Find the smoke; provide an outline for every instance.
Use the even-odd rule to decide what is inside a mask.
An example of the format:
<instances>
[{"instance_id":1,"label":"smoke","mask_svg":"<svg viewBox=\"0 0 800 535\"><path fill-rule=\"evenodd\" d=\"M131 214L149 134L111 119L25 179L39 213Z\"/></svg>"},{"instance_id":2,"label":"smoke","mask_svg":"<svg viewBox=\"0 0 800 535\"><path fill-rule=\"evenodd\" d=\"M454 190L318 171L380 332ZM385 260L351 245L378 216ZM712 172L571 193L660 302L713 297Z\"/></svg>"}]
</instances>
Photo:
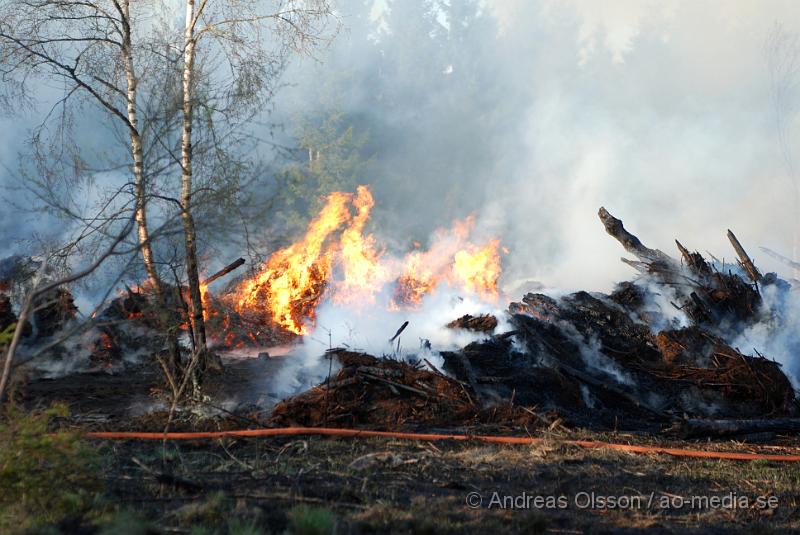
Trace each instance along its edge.
<instances>
[{"instance_id":1,"label":"smoke","mask_svg":"<svg viewBox=\"0 0 800 535\"><path fill-rule=\"evenodd\" d=\"M500 319L503 315L503 303L487 303L474 296L461 295L453 288L446 286L425 296L417 309L393 310L390 304L391 295L384 293L379 295L376 304L363 306L341 305L330 302L324 303L317 311L317 325L311 339L326 346L330 343L335 347L347 347L372 354L402 357L407 354L417 354L429 342L433 350L449 350L462 347L481 337L474 333L446 328L447 323L466 314L476 315L494 312ZM406 320L408 325L393 343L389 341ZM503 324L497 327L502 330Z\"/></svg>"},{"instance_id":2,"label":"smoke","mask_svg":"<svg viewBox=\"0 0 800 535\"><path fill-rule=\"evenodd\" d=\"M758 352L778 362L796 390L800 390L800 361L797 357L800 352L800 295L797 291L787 292L782 292L775 286L762 287L763 306L761 312L761 320L740 333L734 333L732 346L737 348L746 353L754 354Z\"/></svg>"},{"instance_id":3,"label":"smoke","mask_svg":"<svg viewBox=\"0 0 800 535\"><path fill-rule=\"evenodd\" d=\"M296 63L286 75L297 85L276 107L297 114L319 107L342 111L356 130L370 135L364 152L372 159L371 174L358 179L371 185L376 195L375 229L387 241L425 240L433 227L475 212L479 228L508 246L501 283L513 300L523 286L608 291L616 281L630 279L635 272L617 260L622 252L596 219L597 207L606 206L648 245L678 257L672 240L730 262L734 256L724 234L732 227L762 271L788 272L756 248L764 244L791 255L796 207L793 192L797 178L782 152L788 148L791 163L800 129L790 110L800 99L800 92L783 94L783 105L776 101L772 53L766 45L779 32L800 34L800 14L793 2L778 0L760 3L707 1L662 3L622 0L599 3L588 0L453 2L439 9L422 0L409 2L341 2L342 17L352 31L341 36L320 63ZM791 367L791 335L772 337L773 329L762 325L742 335L741 350L752 353L755 348ZM662 288L649 288L647 308L662 319L655 328L680 328L688 322ZM390 322L376 330L388 334L400 321ZM795 317L798 310L787 304L781 315ZM786 124L782 146L776 116Z\"/></svg>"},{"instance_id":4,"label":"smoke","mask_svg":"<svg viewBox=\"0 0 800 535\"><path fill-rule=\"evenodd\" d=\"M106 362L94 362L91 357L103 335L102 330L90 324L80 325L76 319L65 325L62 330L55 333L52 338L43 341L35 340L30 344L23 344L24 352L35 356L44 347L56 340L60 341L57 345L44 351L39 358L33 358L26 364L26 368L37 376L52 379L75 373L110 373L119 372L142 363L152 352L153 347L140 341L151 335L146 329L133 325L123 327L134 343L120 343L119 359L110 359Z\"/></svg>"},{"instance_id":5,"label":"smoke","mask_svg":"<svg viewBox=\"0 0 800 535\"><path fill-rule=\"evenodd\" d=\"M676 236L692 248L707 248L719 256L728 250L723 231L733 227L763 270L779 270L779 266L755 249L762 244L790 255L794 205L791 172L786 168L776 128L776 109L766 44L778 23L787 35L800 33L800 14L791 0L753 2L617 0L599 3L588 0L511 0L395 1L341 0L336 7L346 30L313 58L294 57L268 123L285 125L281 132L254 129L255 134L291 146L299 117L341 112L356 134L368 136L361 157L370 160L355 180L372 185L376 196L376 229L401 244L424 239L433 229L474 212L487 235L498 235L509 249L502 282L509 287L521 280L537 280L552 288L606 290L632 272L617 261L619 247L606 237L594 214L604 204L652 246L669 251ZM18 218L4 210L0 230L7 241L58 228L49 217ZM25 131L41 119L35 114L1 130L3 164L13 170ZM786 135L792 151L800 126L789 113L800 94L784 94ZM4 198L12 197L13 175L3 171L0 175ZM44 89L39 97L43 111L56 93ZM118 178L97 176L99 189ZM265 161L275 156L269 146L263 147Z\"/></svg>"},{"instance_id":6,"label":"smoke","mask_svg":"<svg viewBox=\"0 0 800 535\"><path fill-rule=\"evenodd\" d=\"M765 44L778 22L786 32L800 32L800 14L792 2L704 2L577 1L496 2L455 1L437 8L428 2L341 2L342 19L349 28L318 63L297 63L286 75L295 85L276 106L293 114L327 106L342 110L357 131L370 135L364 152L374 159L370 175L358 178L374 186L378 229L388 229L399 241L424 238L432 228L475 211L480 225L511 249L504 269L505 284L528 278L552 287L608 290L615 281L630 277L631 270L618 262L619 246L606 237L594 214L604 204L652 246L671 251L674 238L730 258L724 229L733 228L766 271L780 268L771 259L756 254L756 246L766 242L787 253L791 250L794 203L790 194L791 178L781 159ZM796 139L798 124L794 121L788 133Z\"/></svg>"},{"instance_id":7,"label":"smoke","mask_svg":"<svg viewBox=\"0 0 800 535\"><path fill-rule=\"evenodd\" d=\"M621 251L595 218L598 206L606 206L650 246L672 253L674 237L691 249L708 250L723 259L733 257L724 230L733 228L762 271L787 271L757 250L762 244L790 256L797 207L792 192L797 178L785 162L775 118L782 115L791 162L800 134L800 124L789 111L800 100L800 89L784 96L784 107L776 106L767 42L778 24L788 35L800 33L800 11L793 0L766 0L761 2L593 0L453 0L447 3L424 0L341 0L337 8L347 29L324 51L309 59L295 58L283 79L269 123L286 125L273 135L254 124L254 133L281 146L297 146L294 130L299 117L343 113L343 124L367 139L358 154L367 162L353 180L371 185L376 199L374 231L381 240L406 249L411 240L425 242L434 230L473 212L484 237L497 236L508 248L501 283L510 293L538 281L548 288L604 290L632 275L631 269L618 261ZM363 310L326 304L318 310L318 328L305 347L317 356L330 342L381 354L394 352L387 340L404 320L411 322L401 337L402 348L418 350L420 339L429 339L435 348L453 347L469 340L440 326L464 313L486 312L478 303L453 301L455 292L443 291L429 297L417 313L385 312L380 305ZM756 327L737 341L744 351L754 347L790 366L791 339ZM2 211L0 231L6 242L54 227L53 219L24 220ZM12 169L24 126L0 129L0 158ZM654 303L670 323L679 320L666 296L656 296ZM0 185L7 201L14 178L2 171ZM785 316L798 317L794 296L785 308ZM240 251L210 261L224 263ZM265 160L278 154L264 146ZM102 188L113 178L98 176Z\"/></svg>"},{"instance_id":8,"label":"smoke","mask_svg":"<svg viewBox=\"0 0 800 535\"><path fill-rule=\"evenodd\" d=\"M315 328L292 353L295 358L286 360L272 384L275 392L282 398L321 383L331 374L335 375L340 366L324 357L325 350L338 347L390 358L420 360L424 357L440 370L444 362L439 351L458 349L474 341L486 338L485 334L447 328L447 323L466 314L476 315L488 313L495 314L499 321L496 332L510 331L502 302L489 303L474 296L466 296L445 284L425 296L417 308L400 310L390 305L392 296L389 290L377 295L375 303L360 306L326 301L318 307ZM394 341L389 341L406 321L408 324Z\"/></svg>"}]
</instances>

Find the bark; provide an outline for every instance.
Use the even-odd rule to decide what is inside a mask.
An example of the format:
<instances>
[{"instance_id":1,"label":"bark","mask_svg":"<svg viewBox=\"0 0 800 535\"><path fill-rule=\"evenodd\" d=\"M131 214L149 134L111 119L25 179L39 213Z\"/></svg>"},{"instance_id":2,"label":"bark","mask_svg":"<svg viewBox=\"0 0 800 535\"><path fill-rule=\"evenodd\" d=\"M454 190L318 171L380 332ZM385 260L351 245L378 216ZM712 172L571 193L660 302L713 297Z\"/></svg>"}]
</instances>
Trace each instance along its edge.
<instances>
[{"instance_id":1,"label":"bark","mask_svg":"<svg viewBox=\"0 0 800 535\"><path fill-rule=\"evenodd\" d=\"M699 253L692 253L676 239L675 242L682 256L687 267L705 280L712 272L706 261L704 259Z\"/></svg>"},{"instance_id":2,"label":"bark","mask_svg":"<svg viewBox=\"0 0 800 535\"><path fill-rule=\"evenodd\" d=\"M761 280L762 276L736 237L731 230L727 230L727 236L738 256L743 267L752 281L757 283Z\"/></svg>"},{"instance_id":3,"label":"bark","mask_svg":"<svg viewBox=\"0 0 800 535\"><path fill-rule=\"evenodd\" d=\"M141 136L138 127L137 104L137 78L134 67L130 19L129 0L122 0L120 5L122 13L122 53L127 82L126 99L127 115L129 126L131 150L133 162L135 199L135 219L137 226L137 235L144 265L148 279L157 295L162 295L162 285L155 266L147 221L146 208L146 191L144 173L144 162Z\"/></svg>"},{"instance_id":4,"label":"bark","mask_svg":"<svg viewBox=\"0 0 800 535\"><path fill-rule=\"evenodd\" d=\"M245 261L243 258L239 258L216 273L204 280L202 284L207 286L218 279L226 275L232 271L236 269L245 263Z\"/></svg>"},{"instance_id":5,"label":"bark","mask_svg":"<svg viewBox=\"0 0 800 535\"><path fill-rule=\"evenodd\" d=\"M671 257L661 251L648 248L634 235L627 231L624 227L622 221L614 217L602 206L597 213L608 234L615 238L625 249L629 253L635 255L640 261L648 263L665 263L671 265L675 262Z\"/></svg>"},{"instance_id":6,"label":"bark","mask_svg":"<svg viewBox=\"0 0 800 535\"><path fill-rule=\"evenodd\" d=\"M184 58L182 82L183 95L182 108L181 167L181 215L184 231L184 237L186 272L189 291L189 311L195 356L198 360L197 373L202 374L209 364L219 367L219 361L210 361L207 346L197 255L196 231L192 213L192 188L193 172L192 163L193 83L194 66L196 51L196 38L195 31L196 17L194 0L187 0L184 39ZM199 382L199 376L195 383Z\"/></svg>"},{"instance_id":7,"label":"bark","mask_svg":"<svg viewBox=\"0 0 800 535\"><path fill-rule=\"evenodd\" d=\"M165 342L169 353L169 367L174 375L180 367L180 351L177 338L170 324L176 320L166 312L169 308L165 302L163 285L155 265L147 218L147 193L145 183L143 145L138 123L137 106L137 95L138 81L135 69L132 41L132 32L130 14L130 0L122 0L120 4L122 31L122 55L126 78L126 107L133 165L135 204L134 220L137 226L137 237L147 277L154 292L160 312L158 316L166 334Z\"/></svg>"}]
</instances>

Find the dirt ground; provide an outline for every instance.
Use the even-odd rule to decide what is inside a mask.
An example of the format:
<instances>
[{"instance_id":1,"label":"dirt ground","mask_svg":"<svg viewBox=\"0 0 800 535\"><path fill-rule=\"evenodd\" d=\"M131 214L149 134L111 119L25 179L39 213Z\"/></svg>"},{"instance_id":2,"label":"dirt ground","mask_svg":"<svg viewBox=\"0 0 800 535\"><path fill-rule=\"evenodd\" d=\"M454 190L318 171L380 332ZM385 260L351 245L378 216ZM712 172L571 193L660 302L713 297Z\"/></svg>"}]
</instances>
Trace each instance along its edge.
<instances>
[{"instance_id":1,"label":"dirt ground","mask_svg":"<svg viewBox=\"0 0 800 535\"><path fill-rule=\"evenodd\" d=\"M302 504L325 508L333 514L335 533L485 533L491 530L506 533L614 533L642 531L669 532L726 533L732 530L756 533L800 532L800 470L794 465L770 462L712 461L585 450L559 444L555 435L552 440L536 446L509 446L451 442L419 443L377 439L242 439L192 443L118 442L98 444L107 463L107 486L114 499L138 512L164 532L189 532L191 525L218 526L238 517L264 533L285 533L290 512Z\"/></svg>"},{"instance_id":2,"label":"dirt ground","mask_svg":"<svg viewBox=\"0 0 800 535\"><path fill-rule=\"evenodd\" d=\"M157 364L151 362L113 374L102 371L69 375L54 379L35 378L18 387L19 395L18 400L30 408L49 405L56 402L66 404L69 408L75 423L112 429L122 426L129 428L132 419L140 418L151 412L167 409L165 386L162 373ZM270 381L285 362L284 356L269 359L247 358L224 358L225 370L224 374L210 375L204 387L210 401L203 409L209 414L226 414L224 410L235 411L252 405L267 410L281 399L269 390Z\"/></svg>"},{"instance_id":3,"label":"dirt ground","mask_svg":"<svg viewBox=\"0 0 800 535\"><path fill-rule=\"evenodd\" d=\"M783 444L782 452L751 444L668 440L664 436L593 432L554 426L552 430L529 430L546 441L532 446L508 446L469 442L415 442L380 439L338 439L314 437L229 439L179 442L90 440L100 453L104 494L119 511L127 511L147 529L117 533L470 533L622 533L646 530L665 533L800 532L800 463L717 461L583 449L559 443L567 438L706 449L800 453L800 438L770 437L770 444ZM144 367L132 374L83 374L56 380L29 381L21 401L33 407L60 401L70 406L72 417L66 425L87 430L162 430L160 419L147 411L158 407L159 370ZM278 401L263 389L251 388L280 369L281 359L250 359L228 365L225 376L208 385L213 399L224 400L237 415L210 409L202 416L181 414L173 429L190 430L257 427L259 415L235 408ZM78 533L76 526L64 526L60 533ZM503 431L524 436L528 430L516 429Z\"/></svg>"}]
</instances>

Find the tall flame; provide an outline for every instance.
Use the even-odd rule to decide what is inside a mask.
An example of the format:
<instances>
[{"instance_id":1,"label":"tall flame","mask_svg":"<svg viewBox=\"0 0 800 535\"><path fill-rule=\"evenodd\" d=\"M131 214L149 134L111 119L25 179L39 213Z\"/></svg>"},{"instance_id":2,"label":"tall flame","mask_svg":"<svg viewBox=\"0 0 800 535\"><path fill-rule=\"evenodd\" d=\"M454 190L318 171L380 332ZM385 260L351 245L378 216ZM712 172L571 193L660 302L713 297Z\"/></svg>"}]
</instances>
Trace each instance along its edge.
<instances>
[{"instance_id":1,"label":"tall flame","mask_svg":"<svg viewBox=\"0 0 800 535\"><path fill-rule=\"evenodd\" d=\"M322 251L330 235L350 219L348 204L352 196L338 191L329 195L322 211L310 224L303 239L273 254L260 273L253 278L245 281L237 291L238 297L237 310L243 313L253 310L260 311L265 304L269 307L269 314L274 322L297 334L308 334L308 322L313 322L314 310L320 298L332 265L331 253Z\"/></svg>"},{"instance_id":2,"label":"tall flame","mask_svg":"<svg viewBox=\"0 0 800 535\"><path fill-rule=\"evenodd\" d=\"M467 241L475 223L474 217L470 216L462 220L455 220L452 229L439 229L434 233L432 245L427 251L413 251L405 256L403 274L398 278L394 294L394 306L415 305L420 303L424 295L434 290L439 284L446 282L468 293L479 295L483 298L492 300L497 297L497 283L500 273L499 240L493 238L480 248Z\"/></svg>"},{"instance_id":3,"label":"tall flame","mask_svg":"<svg viewBox=\"0 0 800 535\"><path fill-rule=\"evenodd\" d=\"M482 247L468 246L466 250L458 251L454 257L453 274L456 279L466 291L477 294L486 299L497 298L497 281L500 275L500 260L498 250L500 243L498 239L492 239Z\"/></svg>"},{"instance_id":4,"label":"tall flame","mask_svg":"<svg viewBox=\"0 0 800 535\"><path fill-rule=\"evenodd\" d=\"M255 276L242 282L237 288L234 307L241 314L273 321L291 332L302 335L308 334L313 325L315 309L326 292L334 302L354 305L368 303L374 304L376 296L388 286L394 286L392 307L414 306L420 303L423 297L444 282L486 299L497 298L497 280L500 274L499 240L493 238L480 247L467 241L475 223L473 216L454 222L453 228L436 230L429 250L413 250L401 260L391 259L378 247L374 235L364 233L375 201L367 186L359 186L355 194L336 192L329 195L321 212L309 225L305 236L299 241L274 253Z\"/></svg>"},{"instance_id":5,"label":"tall flame","mask_svg":"<svg viewBox=\"0 0 800 535\"><path fill-rule=\"evenodd\" d=\"M369 219L371 210L374 205L374 200L370 191L366 186L358 186L356 198L352 202L357 211L351 223L342 233L340 241L342 272L343 279L337 285L334 301L343 303L374 302L374 296L389 279L389 268L380 262L380 254L376 249L374 235L364 236L364 227Z\"/></svg>"}]
</instances>

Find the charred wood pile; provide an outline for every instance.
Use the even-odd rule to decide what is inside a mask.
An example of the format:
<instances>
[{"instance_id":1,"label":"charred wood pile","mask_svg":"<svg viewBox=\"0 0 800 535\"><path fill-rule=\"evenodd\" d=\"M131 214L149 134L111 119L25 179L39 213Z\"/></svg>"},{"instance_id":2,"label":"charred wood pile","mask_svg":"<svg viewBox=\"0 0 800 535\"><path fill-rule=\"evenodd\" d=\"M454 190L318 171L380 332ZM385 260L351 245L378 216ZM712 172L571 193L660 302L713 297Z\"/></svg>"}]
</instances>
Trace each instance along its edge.
<instances>
[{"instance_id":1,"label":"charred wood pile","mask_svg":"<svg viewBox=\"0 0 800 535\"><path fill-rule=\"evenodd\" d=\"M495 333L499 322L493 315L463 316L447 324L446 328L472 330L487 336L456 351L439 351L447 376L403 363L340 350L332 353L344 366L330 381L275 407L274 424L379 426L387 428L410 427L417 425L450 426L486 423L486 410L502 410L502 420L507 424L535 413L556 415L575 425L612 429L662 430L677 421L684 422L672 428L685 436L733 436L763 431L797 432L800 427L795 390L780 364L755 351L754 355L745 354L733 345L739 333L760 322L780 329L763 297L763 291L787 293L791 286L772 273L762 274L732 232L727 233L738 260L734 265L708 260L676 241L678 257L647 247L604 208L598 214L608 234L615 238L634 259L622 259L640 273L636 280L619 283L610 294L579 292L556 297L532 292L508 306L509 332ZM537 420L528 418L526 424L537 425Z\"/></svg>"},{"instance_id":2,"label":"charred wood pile","mask_svg":"<svg viewBox=\"0 0 800 535\"><path fill-rule=\"evenodd\" d=\"M326 356L337 360L342 368L324 383L302 394L279 403L274 409L270 420L271 424L279 426L362 426L385 429L403 429L484 425L532 427L551 424L547 419L512 402L487 406L480 403L475 392L468 384L443 374L428 363L412 363L386 358L377 358L366 354L340 349L334 349L327 352Z\"/></svg>"},{"instance_id":3,"label":"charred wood pile","mask_svg":"<svg viewBox=\"0 0 800 535\"><path fill-rule=\"evenodd\" d=\"M207 292L204 303L206 307L206 328L213 342L213 349L218 350L232 350L244 348L256 348L279 344L297 337L280 329L268 318L260 315L255 317L241 314L225 300Z\"/></svg>"},{"instance_id":4,"label":"charred wood pile","mask_svg":"<svg viewBox=\"0 0 800 535\"><path fill-rule=\"evenodd\" d=\"M611 425L623 418L657 422L681 417L764 418L796 414L795 391L779 364L761 355L745 355L728 342L745 328L762 320L771 313L763 307L762 290L772 285L779 293L789 291L789 285L771 273L762 276L732 231L727 233L739 261L726 269L677 243L680 260L645 245L602 207L598 215L607 232L637 259L622 259L641 274L637 281L620 283L610 295L579 292L557 298L542 294L529 293L519 302L511 303L508 310L515 332L470 345L457 352L443 352L446 371L475 387L478 393L489 399L505 399L513 393L518 403L555 410L577 422ZM512 336L519 343L516 347L502 336Z\"/></svg>"},{"instance_id":5,"label":"charred wood pile","mask_svg":"<svg viewBox=\"0 0 800 535\"><path fill-rule=\"evenodd\" d=\"M72 294L67 290L63 288L57 288L47 294L41 296L34 304L33 322L34 328L34 335L41 337L50 337L65 327L65 325L76 318L78 309L75 305Z\"/></svg>"},{"instance_id":6,"label":"charred wood pile","mask_svg":"<svg viewBox=\"0 0 800 535\"><path fill-rule=\"evenodd\" d=\"M569 294L527 293L502 314L463 315L441 327L473 333L475 341L458 350L436 351L426 339L419 355L409 355L403 360L376 357L346 349L329 350L326 357L337 362L336 372L321 385L276 405L270 422L275 425L330 426L364 426L387 429L488 425L533 428L562 419L569 424L608 429L661 430L679 420L673 430L686 436L737 436L753 432L798 432L800 409L793 386L781 364L752 349L739 350L739 336L752 327L779 333L788 319L771 307L793 288L774 273L762 273L733 233L727 235L737 259L733 264L707 258L676 241L676 256L648 247L603 207L598 215L605 229L633 258L621 259L639 273L635 280L620 283L608 294L580 291ZM153 355L163 348L163 325L186 329L186 290L168 286L158 298L146 288L126 289L91 321L92 335L83 341L95 367L112 367L135 349ZM298 337L277 325L267 311L258 308L251 318L237 309L233 296L206 291L208 284L241 266L241 258L204 281L207 330L216 349L268 346ZM69 291L60 289L40 298L29 326L36 338L52 338L76 320L76 310ZM294 307L302 317L310 316L322 290L299 297ZM17 321L8 298L0 292L0 330ZM401 335L408 322L398 329L390 344Z\"/></svg>"},{"instance_id":7,"label":"charred wood pile","mask_svg":"<svg viewBox=\"0 0 800 535\"><path fill-rule=\"evenodd\" d=\"M496 317L490 314L483 314L476 316L467 314L459 318L448 323L446 326L451 329L461 329L478 332L490 333L494 331L498 324L498 321Z\"/></svg>"},{"instance_id":8,"label":"charred wood pile","mask_svg":"<svg viewBox=\"0 0 800 535\"><path fill-rule=\"evenodd\" d=\"M66 287L61 287L37 298L27 322L23 327L23 351L36 356L43 351L44 370L75 371L120 370L130 363L138 363L145 357L160 354L164 347L167 331L179 332L188 328L188 291L186 287L164 284L159 293L147 283L132 287L126 286L100 310L87 317L80 317L72 295ZM286 336L269 323L265 325L241 317L226 301L207 291L203 301L206 306L207 331L214 350L244 347L261 347L285 340ZM39 263L27 257L13 256L0 260L0 332L17 323L13 295L20 307L26 291L31 288ZM245 261L240 258L203 281L205 287L241 266ZM44 281L50 275L43 273Z\"/></svg>"}]
</instances>

